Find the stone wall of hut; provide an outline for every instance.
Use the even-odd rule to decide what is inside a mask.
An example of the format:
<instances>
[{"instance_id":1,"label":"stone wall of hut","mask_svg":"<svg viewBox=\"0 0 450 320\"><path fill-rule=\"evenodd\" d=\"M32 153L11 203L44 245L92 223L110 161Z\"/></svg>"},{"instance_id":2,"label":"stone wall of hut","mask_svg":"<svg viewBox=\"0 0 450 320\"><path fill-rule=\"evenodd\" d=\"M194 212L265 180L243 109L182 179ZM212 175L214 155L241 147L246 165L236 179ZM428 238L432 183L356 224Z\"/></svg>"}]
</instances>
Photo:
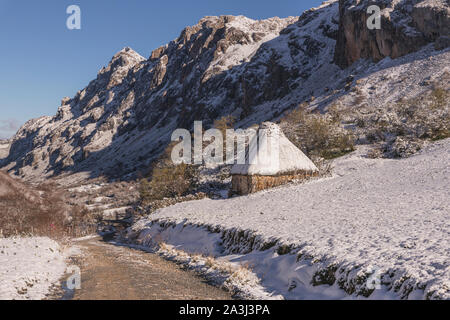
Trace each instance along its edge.
<instances>
[{"instance_id":1,"label":"stone wall of hut","mask_svg":"<svg viewBox=\"0 0 450 320\"><path fill-rule=\"evenodd\" d=\"M232 175L232 194L245 195L263 190L268 189L288 183L295 180L305 180L318 175L318 172L298 172L294 174L289 174L273 176L249 175Z\"/></svg>"}]
</instances>

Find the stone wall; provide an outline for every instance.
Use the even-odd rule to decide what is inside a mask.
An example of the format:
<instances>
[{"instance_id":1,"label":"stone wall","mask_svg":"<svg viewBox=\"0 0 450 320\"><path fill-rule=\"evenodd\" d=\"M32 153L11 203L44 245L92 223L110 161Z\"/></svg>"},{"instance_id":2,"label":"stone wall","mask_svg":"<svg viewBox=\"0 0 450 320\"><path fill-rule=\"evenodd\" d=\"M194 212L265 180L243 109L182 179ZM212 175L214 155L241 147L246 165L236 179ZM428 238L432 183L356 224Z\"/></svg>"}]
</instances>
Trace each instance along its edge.
<instances>
[{"instance_id":1,"label":"stone wall","mask_svg":"<svg viewBox=\"0 0 450 320\"><path fill-rule=\"evenodd\" d=\"M245 195L263 190L268 189L285 184L295 180L306 180L310 178L318 175L318 172L298 172L294 174L289 174L274 176L245 175L232 175L232 194Z\"/></svg>"}]
</instances>

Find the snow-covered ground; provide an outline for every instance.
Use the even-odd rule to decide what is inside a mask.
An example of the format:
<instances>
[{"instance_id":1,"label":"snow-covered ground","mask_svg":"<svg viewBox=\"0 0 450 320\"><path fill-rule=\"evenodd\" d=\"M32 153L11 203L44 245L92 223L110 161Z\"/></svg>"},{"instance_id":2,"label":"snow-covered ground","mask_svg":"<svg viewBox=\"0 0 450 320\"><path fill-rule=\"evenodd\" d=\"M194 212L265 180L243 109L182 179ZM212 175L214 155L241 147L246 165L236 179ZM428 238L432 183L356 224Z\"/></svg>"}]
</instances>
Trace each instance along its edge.
<instances>
[{"instance_id":1,"label":"snow-covered ground","mask_svg":"<svg viewBox=\"0 0 450 320\"><path fill-rule=\"evenodd\" d=\"M65 250L56 242L48 238L42 237L31 237L29 238L0 238L0 300L15 300L30 299L37 300L45 298L50 291L52 285L57 284L66 271L66 257L70 250Z\"/></svg>"},{"instance_id":2,"label":"snow-covered ground","mask_svg":"<svg viewBox=\"0 0 450 320\"><path fill-rule=\"evenodd\" d=\"M304 184L285 186L251 195L223 200L207 199L183 203L159 210L148 218L138 221L128 232L127 237L130 242L146 245L165 243L192 254L201 254L248 266L257 275L266 291L274 296L290 299L315 298L359 298L363 297L397 299L450 299L450 194L449 189L450 167L450 138L430 145L420 153L410 158L399 160L365 158L361 149L334 162L335 174L332 178L320 179ZM371 281L380 282L381 288L373 290Z\"/></svg>"}]
</instances>

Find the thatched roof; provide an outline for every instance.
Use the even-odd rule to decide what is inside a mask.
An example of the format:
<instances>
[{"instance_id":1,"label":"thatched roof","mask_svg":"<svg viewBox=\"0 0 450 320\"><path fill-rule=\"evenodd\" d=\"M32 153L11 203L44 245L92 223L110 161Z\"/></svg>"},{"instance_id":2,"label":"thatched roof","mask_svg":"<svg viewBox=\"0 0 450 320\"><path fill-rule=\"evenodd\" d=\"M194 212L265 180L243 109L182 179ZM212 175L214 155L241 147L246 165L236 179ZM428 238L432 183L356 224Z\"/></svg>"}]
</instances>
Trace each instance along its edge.
<instances>
[{"instance_id":1,"label":"thatched roof","mask_svg":"<svg viewBox=\"0 0 450 320\"><path fill-rule=\"evenodd\" d=\"M319 170L314 164L305 154L286 138L279 126L270 122L264 122L259 129L259 145L258 143L259 152L251 153L247 152L247 164L235 164L231 170L231 174L236 175L265 175L270 176L301 171L315 172Z\"/></svg>"}]
</instances>

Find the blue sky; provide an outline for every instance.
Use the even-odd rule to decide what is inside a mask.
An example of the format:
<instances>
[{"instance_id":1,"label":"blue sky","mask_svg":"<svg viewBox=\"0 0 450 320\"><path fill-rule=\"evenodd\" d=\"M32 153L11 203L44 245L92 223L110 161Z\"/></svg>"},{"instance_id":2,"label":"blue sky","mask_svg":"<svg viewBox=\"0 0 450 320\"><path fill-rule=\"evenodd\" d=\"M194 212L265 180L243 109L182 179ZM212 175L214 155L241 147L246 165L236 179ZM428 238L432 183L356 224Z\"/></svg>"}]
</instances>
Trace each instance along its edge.
<instances>
[{"instance_id":1,"label":"blue sky","mask_svg":"<svg viewBox=\"0 0 450 320\"><path fill-rule=\"evenodd\" d=\"M112 56L123 47L129 46L145 57L149 56L152 50L176 38L184 27L195 24L200 18L207 15L240 14L256 19L261 19L276 16L283 17L299 15L305 10L318 5L323 1L313 0L229 0L225 1L203 0L169 0L163 1L141 0L0 0L0 138L10 137L19 126L29 119L45 115L54 115L62 97L67 96L71 97L95 78L99 69L108 63ZM66 25L67 18L66 9L72 3L81 7L82 30L67 30Z\"/></svg>"}]
</instances>

